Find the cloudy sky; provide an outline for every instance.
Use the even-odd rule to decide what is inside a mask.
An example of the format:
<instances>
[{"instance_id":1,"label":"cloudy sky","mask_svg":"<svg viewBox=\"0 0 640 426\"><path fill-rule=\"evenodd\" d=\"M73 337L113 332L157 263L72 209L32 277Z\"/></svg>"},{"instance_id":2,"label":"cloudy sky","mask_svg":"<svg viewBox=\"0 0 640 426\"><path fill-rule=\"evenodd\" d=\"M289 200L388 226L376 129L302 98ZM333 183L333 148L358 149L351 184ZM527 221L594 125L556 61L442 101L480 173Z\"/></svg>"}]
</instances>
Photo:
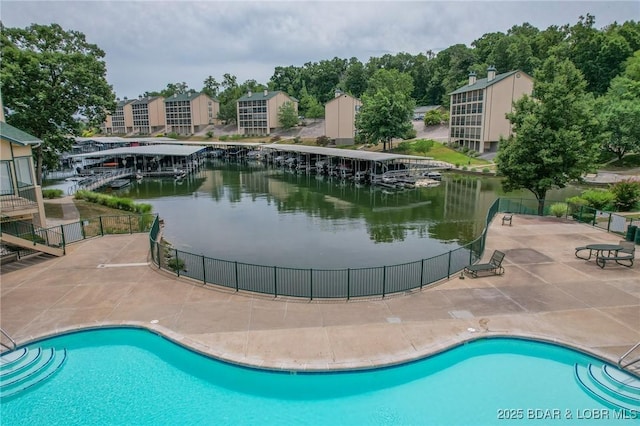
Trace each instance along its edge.
<instances>
[{"instance_id":1,"label":"cloudy sky","mask_svg":"<svg viewBox=\"0 0 640 426\"><path fill-rule=\"evenodd\" d=\"M220 82L224 73L235 75L240 83L252 79L266 84L277 66L297 66L326 59L356 57L364 63L372 56L404 52L415 54L429 50L437 51L458 43L470 45L472 41L489 32L506 32L510 27L527 22L542 30L551 25L576 24L580 15L595 15L597 29L616 21L640 20L640 1L539 1L535 0L487 1L321 1L216 1L50 1L2 0L0 18L6 27L25 27L33 23L43 24L58 23L65 29L79 31L106 52L107 78L119 97L136 97L146 91L162 90L169 83L185 81L192 89L201 90L204 79L211 75Z\"/></svg>"}]
</instances>

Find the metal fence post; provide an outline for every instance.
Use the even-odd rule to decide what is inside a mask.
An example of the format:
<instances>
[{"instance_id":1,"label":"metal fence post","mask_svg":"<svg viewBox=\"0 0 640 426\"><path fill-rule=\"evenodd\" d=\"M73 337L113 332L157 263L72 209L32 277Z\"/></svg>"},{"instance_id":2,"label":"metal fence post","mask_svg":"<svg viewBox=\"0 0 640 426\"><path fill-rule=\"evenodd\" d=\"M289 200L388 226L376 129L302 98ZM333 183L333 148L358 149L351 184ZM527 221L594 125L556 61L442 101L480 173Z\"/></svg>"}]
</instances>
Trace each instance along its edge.
<instances>
[{"instance_id":1,"label":"metal fence post","mask_svg":"<svg viewBox=\"0 0 640 426\"><path fill-rule=\"evenodd\" d=\"M66 254L66 243L64 230L64 226L62 225L60 225L61 231L62 244L63 254Z\"/></svg>"},{"instance_id":2,"label":"metal fence post","mask_svg":"<svg viewBox=\"0 0 640 426\"><path fill-rule=\"evenodd\" d=\"M310 300L313 300L313 270L311 267L309 271L310 273Z\"/></svg>"},{"instance_id":3,"label":"metal fence post","mask_svg":"<svg viewBox=\"0 0 640 426\"><path fill-rule=\"evenodd\" d=\"M424 288L423 287L423 283L424 269L424 259L422 259L421 262L421 266L420 283L420 289Z\"/></svg>"},{"instance_id":4,"label":"metal fence post","mask_svg":"<svg viewBox=\"0 0 640 426\"><path fill-rule=\"evenodd\" d=\"M278 293L277 292L277 266L274 266L274 297L277 297Z\"/></svg>"},{"instance_id":5,"label":"metal fence post","mask_svg":"<svg viewBox=\"0 0 640 426\"><path fill-rule=\"evenodd\" d=\"M607 228L607 232L610 232L610 227L611 223L612 215L613 214L609 213L608 220Z\"/></svg>"},{"instance_id":6,"label":"metal fence post","mask_svg":"<svg viewBox=\"0 0 640 426\"><path fill-rule=\"evenodd\" d=\"M102 237L103 236L104 236L103 224L102 220L102 216L99 216L100 232Z\"/></svg>"},{"instance_id":7,"label":"metal fence post","mask_svg":"<svg viewBox=\"0 0 640 426\"><path fill-rule=\"evenodd\" d=\"M81 230L82 239L86 239L86 234L84 226L84 221L82 220L80 220L80 224Z\"/></svg>"},{"instance_id":8,"label":"metal fence post","mask_svg":"<svg viewBox=\"0 0 640 426\"><path fill-rule=\"evenodd\" d=\"M206 277L206 267L205 256L200 256L202 257L203 275L203 284L207 284Z\"/></svg>"},{"instance_id":9,"label":"metal fence post","mask_svg":"<svg viewBox=\"0 0 640 426\"><path fill-rule=\"evenodd\" d=\"M383 266L383 282L382 295L383 299L385 297L386 285L386 266L387 265Z\"/></svg>"},{"instance_id":10,"label":"metal fence post","mask_svg":"<svg viewBox=\"0 0 640 426\"><path fill-rule=\"evenodd\" d=\"M236 261L234 262L235 266L235 287L237 293L239 290L238 272L238 262Z\"/></svg>"},{"instance_id":11,"label":"metal fence post","mask_svg":"<svg viewBox=\"0 0 640 426\"><path fill-rule=\"evenodd\" d=\"M162 268L161 251L161 245L159 242L155 242L157 249L157 256L158 266L160 270Z\"/></svg>"},{"instance_id":12,"label":"metal fence post","mask_svg":"<svg viewBox=\"0 0 640 426\"><path fill-rule=\"evenodd\" d=\"M131 217L133 216L129 215L128 214L129 224L130 234L134 233L133 232L132 227Z\"/></svg>"},{"instance_id":13,"label":"metal fence post","mask_svg":"<svg viewBox=\"0 0 640 426\"><path fill-rule=\"evenodd\" d=\"M447 276L448 280L450 278L451 264L451 257L452 251L449 251L448 254L448 263L447 272ZM471 257L471 252L470 254L470 259Z\"/></svg>"},{"instance_id":14,"label":"metal fence post","mask_svg":"<svg viewBox=\"0 0 640 426\"><path fill-rule=\"evenodd\" d=\"M179 262L180 262L178 255L178 251L179 250L175 249L175 263L174 268L175 266L175 271L178 277L180 276L180 266Z\"/></svg>"},{"instance_id":15,"label":"metal fence post","mask_svg":"<svg viewBox=\"0 0 640 426\"><path fill-rule=\"evenodd\" d=\"M350 268L348 268L347 271L347 300L351 299L350 298Z\"/></svg>"}]
</instances>

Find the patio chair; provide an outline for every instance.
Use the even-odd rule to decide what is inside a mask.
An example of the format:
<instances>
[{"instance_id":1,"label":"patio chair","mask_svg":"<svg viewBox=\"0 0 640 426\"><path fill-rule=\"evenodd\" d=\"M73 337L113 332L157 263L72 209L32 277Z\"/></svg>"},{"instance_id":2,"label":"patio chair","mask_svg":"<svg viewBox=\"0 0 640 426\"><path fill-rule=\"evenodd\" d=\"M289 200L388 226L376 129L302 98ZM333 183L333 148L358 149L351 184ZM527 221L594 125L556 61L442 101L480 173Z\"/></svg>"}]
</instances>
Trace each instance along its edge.
<instances>
[{"instance_id":1,"label":"patio chair","mask_svg":"<svg viewBox=\"0 0 640 426\"><path fill-rule=\"evenodd\" d=\"M507 224L510 226L512 225L512 221L513 215L511 212L505 212L502 218L502 225L503 227L506 223Z\"/></svg>"},{"instance_id":2,"label":"patio chair","mask_svg":"<svg viewBox=\"0 0 640 426\"><path fill-rule=\"evenodd\" d=\"M619 245L623 247L622 249L617 251L614 255L609 254L605 256L600 254L596 259L596 263L600 268L604 268L607 261L615 261L617 264L628 267L634 266L633 265L635 254L635 245L633 241L620 240Z\"/></svg>"},{"instance_id":3,"label":"patio chair","mask_svg":"<svg viewBox=\"0 0 640 426\"><path fill-rule=\"evenodd\" d=\"M492 273L496 275L501 275L504 273L504 269L501 265L503 260L505 256L505 253L495 250L488 263L481 263L465 267L464 272L475 278L479 275L477 274L483 272Z\"/></svg>"}]
</instances>

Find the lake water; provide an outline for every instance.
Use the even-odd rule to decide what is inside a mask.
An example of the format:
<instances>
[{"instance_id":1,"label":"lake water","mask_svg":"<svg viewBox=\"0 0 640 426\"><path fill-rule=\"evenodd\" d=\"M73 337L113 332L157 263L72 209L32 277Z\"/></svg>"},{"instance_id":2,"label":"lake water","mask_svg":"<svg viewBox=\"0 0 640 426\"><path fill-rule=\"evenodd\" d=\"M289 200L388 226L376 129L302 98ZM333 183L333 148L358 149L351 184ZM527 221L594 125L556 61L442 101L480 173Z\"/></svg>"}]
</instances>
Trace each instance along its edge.
<instances>
[{"instance_id":1,"label":"lake water","mask_svg":"<svg viewBox=\"0 0 640 426\"><path fill-rule=\"evenodd\" d=\"M444 173L440 186L396 191L308 174L294 174L282 169L267 167L259 163L234 163L213 161L200 171L182 180L146 178L112 193L150 204L165 222L164 237L177 249L213 258L265 265L305 268L351 268L399 264L431 257L465 245L479 236L482 231L488 208L502 193L499 179L479 176ZM549 193L548 198L562 200L580 192L576 187ZM507 196L533 198L527 192Z\"/></svg>"}]
</instances>

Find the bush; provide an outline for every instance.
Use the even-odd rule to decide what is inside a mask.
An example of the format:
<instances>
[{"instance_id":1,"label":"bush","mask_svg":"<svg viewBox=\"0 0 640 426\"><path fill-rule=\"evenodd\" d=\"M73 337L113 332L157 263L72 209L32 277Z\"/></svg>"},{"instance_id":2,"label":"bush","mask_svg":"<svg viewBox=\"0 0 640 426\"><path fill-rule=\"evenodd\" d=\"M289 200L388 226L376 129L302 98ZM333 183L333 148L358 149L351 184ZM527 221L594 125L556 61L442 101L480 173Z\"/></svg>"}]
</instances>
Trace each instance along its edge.
<instances>
[{"instance_id":1,"label":"bush","mask_svg":"<svg viewBox=\"0 0 640 426\"><path fill-rule=\"evenodd\" d=\"M168 134L167 137L175 139L176 139L180 136L175 132L172 132Z\"/></svg>"},{"instance_id":2,"label":"bush","mask_svg":"<svg viewBox=\"0 0 640 426\"><path fill-rule=\"evenodd\" d=\"M327 146L331 141L332 140L328 137L323 135L324 136L319 136L316 140L316 144L320 146Z\"/></svg>"},{"instance_id":3,"label":"bush","mask_svg":"<svg viewBox=\"0 0 640 426\"><path fill-rule=\"evenodd\" d=\"M227 141L229 139L229 135L223 135L218 138L221 141Z\"/></svg>"},{"instance_id":4,"label":"bush","mask_svg":"<svg viewBox=\"0 0 640 426\"><path fill-rule=\"evenodd\" d=\"M63 196L64 192L63 190L59 189L43 189L42 192L43 197L49 199L59 198Z\"/></svg>"},{"instance_id":5,"label":"bush","mask_svg":"<svg viewBox=\"0 0 640 426\"><path fill-rule=\"evenodd\" d=\"M141 214L150 213L152 209L151 205L146 203L136 204L132 199L107 195L84 190L76 191L75 198L102 205L115 209Z\"/></svg>"},{"instance_id":6,"label":"bush","mask_svg":"<svg viewBox=\"0 0 640 426\"><path fill-rule=\"evenodd\" d=\"M231 136L231 140L238 140L243 138L243 135L238 134L234 134L232 135Z\"/></svg>"},{"instance_id":7,"label":"bush","mask_svg":"<svg viewBox=\"0 0 640 426\"><path fill-rule=\"evenodd\" d=\"M281 137L278 135L271 137L270 142L275 143L273 142L277 142L281 140Z\"/></svg>"},{"instance_id":8,"label":"bush","mask_svg":"<svg viewBox=\"0 0 640 426\"><path fill-rule=\"evenodd\" d=\"M410 128L403 136L402 139L407 140L416 138L417 134L417 132L414 128Z\"/></svg>"},{"instance_id":9,"label":"bush","mask_svg":"<svg viewBox=\"0 0 640 426\"><path fill-rule=\"evenodd\" d=\"M612 210L615 200L615 195L607 190L591 189L583 191L580 197L587 201L589 206L599 210Z\"/></svg>"},{"instance_id":10,"label":"bush","mask_svg":"<svg viewBox=\"0 0 640 426\"><path fill-rule=\"evenodd\" d=\"M208 138L212 138L214 136L214 132L213 131L209 131L206 133L206 137Z\"/></svg>"},{"instance_id":11,"label":"bush","mask_svg":"<svg viewBox=\"0 0 640 426\"><path fill-rule=\"evenodd\" d=\"M485 168L482 169L482 173L486 174L490 173L490 169L485 167Z\"/></svg>"},{"instance_id":12,"label":"bush","mask_svg":"<svg viewBox=\"0 0 640 426\"><path fill-rule=\"evenodd\" d=\"M411 151L411 143L407 141L402 141L404 142L399 143L395 150L395 151L400 153L409 154Z\"/></svg>"},{"instance_id":13,"label":"bush","mask_svg":"<svg viewBox=\"0 0 640 426\"><path fill-rule=\"evenodd\" d=\"M298 144L303 142L302 141L300 137L299 136L295 136L293 140L294 144Z\"/></svg>"},{"instance_id":14,"label":"bush","mask_svg":"<svg viewBox=\"0 0 640 426\"><path fill-rule=\"evenodd\" d=\"M568 210L568 206L567 203L555 203L550 206L550 213L555 216L559 218L567 215Z\"/></svg>"},{"instance_id":15,"label":"bush","mask_svg":"<svg viewBox=\"0 0 640 426\"><path fill-rule=\"evenodd\" d=\"M616 183L610 189L610 190L614 197L616 208L620 211L629 211L633 210L640 200L640 182L627 180Z\"/></svg>"}]
</instances>

